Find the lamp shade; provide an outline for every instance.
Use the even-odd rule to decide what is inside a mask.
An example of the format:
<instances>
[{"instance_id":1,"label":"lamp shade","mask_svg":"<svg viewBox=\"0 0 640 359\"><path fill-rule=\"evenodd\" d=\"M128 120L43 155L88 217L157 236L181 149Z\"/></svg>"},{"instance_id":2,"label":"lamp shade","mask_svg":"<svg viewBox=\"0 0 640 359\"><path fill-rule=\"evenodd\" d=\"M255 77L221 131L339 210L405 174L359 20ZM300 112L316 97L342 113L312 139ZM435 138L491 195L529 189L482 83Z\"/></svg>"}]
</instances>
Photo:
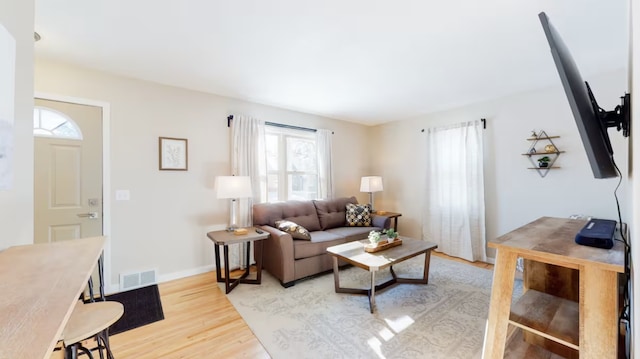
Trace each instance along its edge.
<instances>
[{"instance_id":1,"label":"lamp shade","mask_svg":"<svg viewBox=\"0 0 640 359\"><path fill-rule=\"evenodd\" d=\"M250 178L249 176L217 176L215 184L216 195L218 199L226 199L249 198L253 196Z\"/></svg>"},{"instance_id":2,"label":"lamp shade","mask_svg":"<svg viewBox=\"0 0 640 359\"><path fill-rule=\"evenodd\" d=\"M375 192L382 191L383 189L382 178L379 176L369 176L365 177L362 177L361 180L360 191L363 192Z\"/></svg>"}]
</instances>

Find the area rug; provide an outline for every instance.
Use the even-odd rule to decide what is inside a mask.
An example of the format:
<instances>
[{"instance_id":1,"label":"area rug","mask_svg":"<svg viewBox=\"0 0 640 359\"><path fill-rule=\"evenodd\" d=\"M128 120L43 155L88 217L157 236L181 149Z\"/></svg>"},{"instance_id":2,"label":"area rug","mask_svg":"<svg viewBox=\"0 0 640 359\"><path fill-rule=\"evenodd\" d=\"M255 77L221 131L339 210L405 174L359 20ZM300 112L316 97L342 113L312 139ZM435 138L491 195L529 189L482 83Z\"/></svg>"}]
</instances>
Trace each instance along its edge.
<instances>
[{"instance_id":1,"label":"area rug","mask_svg":"<svg viewBox=\"0 0 640 359\"><path fill-rule=\"evenodd\" d=\"M149 286L135 289L106 296L106 301L116 301L122 303L124 307L124 315L108 329L111 336L132 329L164 319L163 309L157 285Z\"/></svg>"},{"instance_id":2,"label":"area rug","mask_svg":"<svg viewBox=\"0 0 640 359\"><path fill-rule=\"evenodd\" d=\"M367 296L335 293L332 273L297 283L295 286L285 289L270 275L264 272L262 285L240 285L228 294L228 298L273 358L404 358L465 359L480 358L489 305L493 271L432 256L428 285L400 284L376 295L377 312L370 314ZM369 273L355 266L340 271L341 286L367 288ZM406 277L421 277L424 260L423 255L393 266L397 274ZM513 299L522 294L522 282L516 280ZM387 270L376 276L380 282L390 277Z\"/></svg>"}]
</instances>

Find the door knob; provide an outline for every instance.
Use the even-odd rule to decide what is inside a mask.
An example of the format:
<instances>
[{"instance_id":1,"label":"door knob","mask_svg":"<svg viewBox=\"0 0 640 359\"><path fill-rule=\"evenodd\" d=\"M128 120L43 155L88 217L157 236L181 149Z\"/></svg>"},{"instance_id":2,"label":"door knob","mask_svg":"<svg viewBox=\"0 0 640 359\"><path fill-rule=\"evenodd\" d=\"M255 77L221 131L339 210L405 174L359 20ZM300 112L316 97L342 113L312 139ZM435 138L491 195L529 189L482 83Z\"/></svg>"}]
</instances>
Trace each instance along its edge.
<instances>
[{"instance_id":1,"label":"door knob","mask_svg":"<svg viewBox=\"0 0 640 359\"><path fill-rule=\"evenodd\" d=\"M98 217L98 213L96 212L87 212L89 213L85 213L77 214L77 216L82 218L97 219Z\"/></svg>"}]
</instances>

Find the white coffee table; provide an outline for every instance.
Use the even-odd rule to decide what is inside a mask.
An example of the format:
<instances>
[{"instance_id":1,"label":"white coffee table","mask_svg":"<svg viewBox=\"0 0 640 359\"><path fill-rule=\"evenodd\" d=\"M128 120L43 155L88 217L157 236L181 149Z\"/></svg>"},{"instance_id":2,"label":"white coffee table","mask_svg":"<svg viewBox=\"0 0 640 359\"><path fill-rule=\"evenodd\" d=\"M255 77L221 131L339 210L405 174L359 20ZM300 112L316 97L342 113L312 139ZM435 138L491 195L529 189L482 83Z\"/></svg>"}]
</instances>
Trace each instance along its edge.
<instances>
[{"instance_id":1,"label":"white coffee table","mask_svg":"<svg viewBox=\"0 0 640 359\"><path fill-rule=\"evenodd\" d=\"M431 251L438 247L435 243L403 237L402 238L402 245L372 253L365 252L364 247L368 240L350 242L334 246L327 248L327 252L333 257L333 268L335 289L336 293L345 293L367 295L369 300L371 314L375 312L375 293L400 283L419 284L428 284L428 275ZM346 288L340 286L338 260L342 260L370 272L371 277L370 284L370 289ZM393 269L393 265L422 254L425 254L425 260L422 278L402 278L397 276ZM376 285L375 282L375 274L377 271L389 267L392 278L386 282Z\"/></svg>"}]
</instances>

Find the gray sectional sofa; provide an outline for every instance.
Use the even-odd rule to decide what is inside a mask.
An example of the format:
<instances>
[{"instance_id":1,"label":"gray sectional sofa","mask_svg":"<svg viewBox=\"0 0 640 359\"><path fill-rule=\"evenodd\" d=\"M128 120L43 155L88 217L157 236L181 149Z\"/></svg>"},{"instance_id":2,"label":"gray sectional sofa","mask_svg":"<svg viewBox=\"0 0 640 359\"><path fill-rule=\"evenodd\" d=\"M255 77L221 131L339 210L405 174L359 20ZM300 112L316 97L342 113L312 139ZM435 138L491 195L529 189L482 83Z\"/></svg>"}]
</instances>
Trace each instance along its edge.
<instances>
[{"instance_id":1,"label":"gray sectional sofa","mask_svg":"<svg viewBox=\"0 0 640 359\"><path fill-rule=\"evenodd\" d=\"M290 201L283 202L254 204L253 209L253 225L271 234L263 243L263 268L280 280L281 284L285 287L293 286L296 280L327 271L332 269L332 258L327 254L326 249L331 246L351 241L365 239L371 230L379 230L389 228L390 219L384 216L373 215L371 226L349 226L346 220L346 207L347 203L358 204L355 197L326 200ZM293 222L307 229L311 236L311 240L295 239L289 233L278 230L275 221L284 220Z\"/></svg>"}]
</instances>

